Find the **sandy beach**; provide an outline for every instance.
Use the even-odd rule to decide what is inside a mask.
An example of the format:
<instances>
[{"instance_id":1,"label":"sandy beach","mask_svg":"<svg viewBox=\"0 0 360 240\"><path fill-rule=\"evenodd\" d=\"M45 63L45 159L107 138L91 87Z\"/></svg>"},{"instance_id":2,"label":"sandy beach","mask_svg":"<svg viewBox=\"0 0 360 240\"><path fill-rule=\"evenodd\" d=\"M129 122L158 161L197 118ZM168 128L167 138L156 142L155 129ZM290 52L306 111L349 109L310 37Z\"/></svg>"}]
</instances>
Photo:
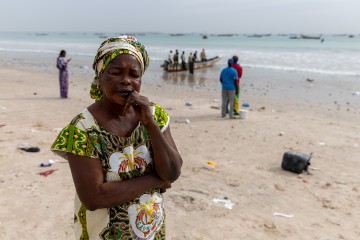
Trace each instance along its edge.
<instances>
[{"instance_id":1,"label":"sandy beach","mask_svg":"<svg viewBox=\"0 0 360 240\"><path fill-rule=\"evenodd\" d=\"M186 73L175 75L164 74L159 70L151 70L145 74L141 93L165 108L171 116L171 131L184 161L181 176L165 194L167 217L167 239L173 240L188 239L204 240L209 239L360 239L360 178L359 174L360 164L360 97L357 78L344 82L324 76L308 76L304 74L267 72L245 69L241 90L240 102L249 102L248 119L221 119L220 114L220 91L216 87L219 71L223 66L214 69L196 73L193 77ZM56 137L56 130L63 127L78 113L93 102L88 95L91 78L88 74L70 74L69 99L60 99L56 69L52 71L39 71L35 69L16 66L1 65L0 73L0 239L73 239L73 212L74 188L68 163L48 150ZM282 170L280 166L283 154L287 149L308 154L312 153L310 174L297 174ZM22 151L17 147L21 145L40 147L40 152L33 153ZM212 199L227 199L233 203L232 209L227 209L223 203L215 203ZM59 160L50 167L44 168L38 166L51 160ZM46 177L37 174L50 169L57 170ZM205 161L212 161L218 166L213 169L208 169ZM203 89L202 82L215 82ZM186 106L185 102L191 102L191 106ZM158 81L146 81L153 78Z\"/></svg>"}]
</instances>

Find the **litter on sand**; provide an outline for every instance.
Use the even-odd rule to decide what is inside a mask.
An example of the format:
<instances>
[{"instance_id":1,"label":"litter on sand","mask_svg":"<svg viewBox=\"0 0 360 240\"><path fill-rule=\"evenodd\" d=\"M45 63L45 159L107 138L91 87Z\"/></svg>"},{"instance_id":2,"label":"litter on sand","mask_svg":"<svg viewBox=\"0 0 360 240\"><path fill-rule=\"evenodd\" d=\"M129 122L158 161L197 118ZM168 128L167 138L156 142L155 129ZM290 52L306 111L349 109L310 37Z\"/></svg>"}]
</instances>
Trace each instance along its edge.
<instances>
[{"instance_id":1,"label":"litter on sand","mask_svg":"<svg viewBox=\"0 0 360 240\"><path fill-rule=\"evenodd\" d=\"M27 152L39 152L40 150L40 148L36 147L21 147L20 149Z\"/></svg>"},{"instance_id":2,"label":"litter on sand","mask_svg":"<svg viewBox=\"0 0 360 240\"><path fill-rule=\"evenodd\" d=\"M292 218L295 216L292 214L287 214L276 212L275 213L274 211L273 216L279 216L288 218Z\"/></svg>"},{"instance_id":3,"label":"litter on sand","mask_svg":"<svg viewBox=\"0 0 360 240\"><path fill-rule=\"evenodd\" d=\"M242 107L249 107L251 105L247 102L244 102L242 105Z\"/></svg>"},{"instance_id":4,"label":"litter on sand","mask_svg":"<svg viewBox=\"0 0 360 240\"><path fill-rule=\"evenodd\" d=\"M190 102L186 102L185 105L188 106L192 106L192 103Z\"/></svg>"},{"instance_id":5,"label":"litter on sand","mask_svg":"<svg viewBox=\"0 0 360 240\"><path fill-rule=\"evenodd\" d=\"M235 205L228 199L214 199L212 200L216 203L223 203L225 208L229 209L233 209L231 208Z\"/></svg>"},{"instance_id":6,"label":"litter on sand","mask_svg":"<svg viewBox=\"0 0 360 240\"><path fill-rule=\"evenodd\" d=\"M43 167L49 167L53 164L49 163L42 163L38 166Z\"/></svg>"},{"instance_id":7,"label":"litter on sand","mask_svg":"<svg viewBox=\"0 0 360 240\"><path fill-rule=\"evenodd\" d=\"M43 172L37 173L40 175L46 177L51 174L58 170L59 169L51 169L53 170L48 170Z\"/></svg>"},{"instance_id":8,"label":"litter on sand","mask_svg":"<svg viewBox=\"0 0 360 240\"><path fill-rule=\"evenodd\" d=\"M50 159L49 158L48 163L53 164L57 162L59 162L59 160L56 160Z\"/></svg>"},{"instance_id":9,"label":"litter on sand","mask_svg":"<svg viewBox=\"0 0 360 240\"><path fill-rule=\"evenodd\" d=\"M211 161L207 161L206 160L205 165L204 167L210 170L213 169L215 169L217 166L217 164Z\"/></svg>"}]
</instances>

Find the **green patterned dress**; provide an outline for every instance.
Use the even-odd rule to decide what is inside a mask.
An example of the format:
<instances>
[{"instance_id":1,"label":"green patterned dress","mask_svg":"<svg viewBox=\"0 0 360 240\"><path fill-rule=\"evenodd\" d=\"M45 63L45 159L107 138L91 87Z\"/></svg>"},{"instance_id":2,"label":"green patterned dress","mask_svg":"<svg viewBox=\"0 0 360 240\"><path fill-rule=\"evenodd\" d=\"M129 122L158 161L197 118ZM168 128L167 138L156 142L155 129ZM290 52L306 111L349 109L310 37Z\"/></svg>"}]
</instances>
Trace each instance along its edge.
<instances>
[{"instance_id":1,"label":"green patterned dress","mask_svg":"<svg viewBox=\"0 0 360 240\"><path fill-rule=\"evenodd\" d=\"M67 153L99 159L101 162L104 175L104 181L120 181L142 176L150 172L154 171L153 160L153 154L151 150L151 142L143 125L139 124L130 137L120 137L110 133L98 125L96 121L89 111L86 109L78 115L60 132L51 148L53 152L65 158ZM89 211L82 205L76 193L75 200L75 209L74 218L76 239L165 239L165 212L163 206L163 199L159 188L148 191L129 202L115 207ZM151 106L154 118L162 132L167 129L170 119L169 115L158 105L154 104Z\"/></svg>"}]
</instances>

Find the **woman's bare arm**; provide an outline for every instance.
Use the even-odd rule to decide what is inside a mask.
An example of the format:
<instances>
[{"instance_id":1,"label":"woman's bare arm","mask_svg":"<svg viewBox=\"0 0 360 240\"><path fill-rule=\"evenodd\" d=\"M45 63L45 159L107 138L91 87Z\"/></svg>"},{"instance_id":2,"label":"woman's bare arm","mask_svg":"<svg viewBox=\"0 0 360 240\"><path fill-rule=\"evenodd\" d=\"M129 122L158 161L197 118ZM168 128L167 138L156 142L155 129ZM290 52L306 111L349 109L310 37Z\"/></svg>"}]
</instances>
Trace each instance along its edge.
<instances>
[{"instance_id":1,"label":"woman's bare arm","mask_svg":"<svg viewBox=\"0 0 360 240\"><path fill-rule=\"evenodd\" d=\"M92 211L97 209L113 207L122 204L135 198L146 191L157 187L164 189L172 187L170 183L159 178L155 173L151 173L144 176L132 179L121 181L104 182L104 177L100 160L94 158L78 156L69 153L67 156L72 174L76 190L81 202L87 209Z\"/></svg>"},{"instance_id":2,"label":"woman's bare arm","mask_svg":"<svg viewBox=\"0 0 360 240\"><path fill-rule=\"evenodd\" d=\"M180 176L182 163L182 159L178 151L175 143L172 137L170 130L170 126L162 133L154 120L153 123L147 126L145 126L150 137L152 144L152 148L154 155L154 163L156 172L159 177L166 181L174 182Z\"/></svg>"}]
</instances>

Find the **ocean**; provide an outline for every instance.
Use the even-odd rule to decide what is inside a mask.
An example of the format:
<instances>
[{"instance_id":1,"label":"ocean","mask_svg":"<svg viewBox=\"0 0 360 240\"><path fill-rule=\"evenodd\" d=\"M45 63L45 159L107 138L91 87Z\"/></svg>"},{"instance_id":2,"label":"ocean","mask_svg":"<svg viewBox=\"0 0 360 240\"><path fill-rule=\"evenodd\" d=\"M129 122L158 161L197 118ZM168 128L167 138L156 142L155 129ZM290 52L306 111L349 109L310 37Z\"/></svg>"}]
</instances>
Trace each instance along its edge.
<instances>
[{"instance_id":1,"label":"ocean","mask_svg":"<svg viewBox=\"0 0 360 240\"><path fill-rule=\"evenodd\" d=\"M208 34L207 39L203 39L201 34L180 34L154 33L137 33L132 34L137 38L147 47L151 60L151 65L158 66L166 59L169 51L177 49L185 52L186 56L191 52L205 50L208 57L223 56L219 64L226 65L227 59L234 55L238 55L240 64L245 68L271 69L281 71L287 71L304 72L348 76L360 76L360 35L323 35L318 39L290 39L295 35L281 34L247 35L241 34L218 35ZM121 33L0 33L0 54L26 55L55 58L61 49L65 49L70 57L87 59L91 62L99 46L105 37L117 36Z\"/></svg>"}]
</instances>

